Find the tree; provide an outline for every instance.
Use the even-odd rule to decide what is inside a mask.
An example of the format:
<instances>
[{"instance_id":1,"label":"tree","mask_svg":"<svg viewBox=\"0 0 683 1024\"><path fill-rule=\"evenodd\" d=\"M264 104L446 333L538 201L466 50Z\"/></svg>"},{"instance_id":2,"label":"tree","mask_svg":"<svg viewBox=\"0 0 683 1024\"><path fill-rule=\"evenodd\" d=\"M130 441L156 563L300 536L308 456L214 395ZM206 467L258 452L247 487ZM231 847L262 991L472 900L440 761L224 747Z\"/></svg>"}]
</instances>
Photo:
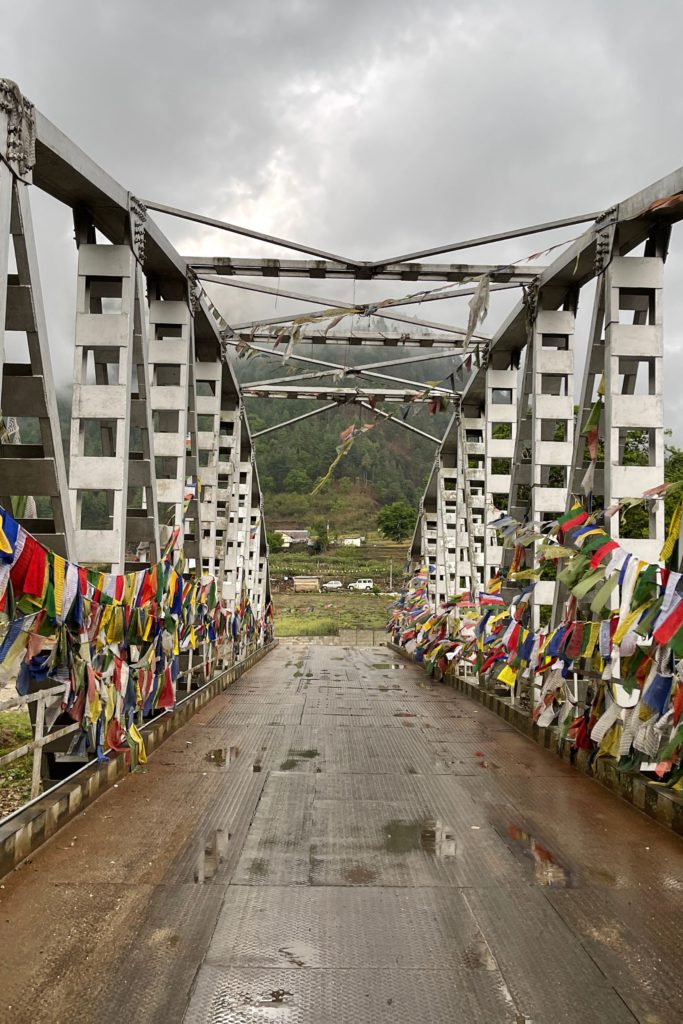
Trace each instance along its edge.
<instances>
[{"instance_id":1,"label":"tree","mask_svg":"<svg viewBox=\"0 0 683 1024\"><path fill-rule=\"evenodd\" d=\"M311 527L310 534L313 544L313 553L320 553L326 550L329 546L329 537L327 524L325 520L319 518L314 521Z\"/></svg>"},{"instance_id":2,"label":"tree","mask_svg":"<svg viewBox=\"0 0 683 1024\"><path fill-rule=\"evenodd\" d=\"M379 513L377 521L380 532L389 539L396 541L400 541L409 537L414 527L416 519L416 510L405 501L397 501L383 507Z\"/></svg>"},{"instance_id":3,"label":"tree","mask_svg":"<svg viewBox=\"0 0 683 1024\"><path fill-rule=\"evenodd\" d=\"M284 547L284 538L282 534L276 531L267 531L267 541L270 553L273 554L281 552Z\"/></svg>"},{"instance_id":4,"label":"tree","mask_svg":"<svg viewBox=\"0 0 683 1024\"><path fill-rule=\"evenodd\" d=\"M665 443L665 471L664 475L667 482L677 482L683 480L683 450L673 445ZM680 498L680 492L673 491L675 493L665 495L665 520L667 532L676 506Z\"/></svg>"},{"instance_id":5,"label":"tree","mask_svg":"<svg viewBox=\"0 0 683 1024\"><path fill-rule=\"evenodd\" d=\"M311 481L309 475L303 470L299 468L292 468L286 475L284 479L284 489L289 492L305 493L311 490Z\"/></svg>"}]
</instances>

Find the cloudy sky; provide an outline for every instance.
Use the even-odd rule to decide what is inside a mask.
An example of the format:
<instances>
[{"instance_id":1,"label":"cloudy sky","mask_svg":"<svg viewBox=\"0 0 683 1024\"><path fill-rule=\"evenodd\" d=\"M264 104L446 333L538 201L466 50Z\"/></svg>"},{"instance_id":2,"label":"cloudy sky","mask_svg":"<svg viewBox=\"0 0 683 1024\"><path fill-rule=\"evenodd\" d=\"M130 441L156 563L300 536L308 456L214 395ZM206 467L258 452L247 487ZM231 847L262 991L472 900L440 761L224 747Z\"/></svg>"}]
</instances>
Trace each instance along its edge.
<instances>
[{"instance_id":1,"label":"cloudy sky","mask_svg":"<svg viewBox=\"0 0 683 1024\"><path fill-rule=\"evenodd\" d=\"M683 164L680 41L683 36L683 6L675 0L576 0L572 3L444 0L208 0L193 5L175 0L117 0L108 4L76 0L3 0L0 75L13 79L40 110L134 194L360 258L371 259L608 206ZM69 378L75 263L69 214L38 196L35 206L43 275L59 380ZM677 297L683 250L675 235L667 272L667 421L683 444L682 352L683 303ZM226 234L160 217L160 222L183 253L288 255ZM221 309L233 321L252 315L271 316L294 308L281 299L252 299L221 289ZM523 256L581 229L568 229L553 236L533 237L454 257L499 262ZM401 285L368 286L327 282L323 292L347 300L400 294ZM464 323L467 309L460 303L433 304L418 311L434 320ZM512 299L497 300L484 327L491 333ZM291 288L314 290L303 281Z\"/></svg>"}]
</instances>

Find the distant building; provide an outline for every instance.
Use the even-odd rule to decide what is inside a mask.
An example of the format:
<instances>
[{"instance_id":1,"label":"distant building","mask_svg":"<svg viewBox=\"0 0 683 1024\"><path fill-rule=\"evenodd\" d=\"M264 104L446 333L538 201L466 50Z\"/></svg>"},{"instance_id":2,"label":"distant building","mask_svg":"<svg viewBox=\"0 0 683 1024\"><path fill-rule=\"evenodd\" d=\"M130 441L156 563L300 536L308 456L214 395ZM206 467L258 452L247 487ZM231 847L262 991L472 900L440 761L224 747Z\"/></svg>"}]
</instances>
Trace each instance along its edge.
<instances>
[{"instance_id":1,"label":"distant building","mask_svg":"<svg viewBox=\"0 0 683 1024\"><path fill-rule=\"evenodd\" d=\"M293 576L293 588L295 593L304 592L320 592L320 582L319 577L311 577Z\"/></svg>"},{"instance_id":2,"label":"distant building","mask_svg":"<svg viewBox=\"0 0 683 1024\"><path fill-rule=\"evenodd\" d=\"M292 530L280 530L278 531L283 538L283 547L288 549L291 545L302 544L310 545L312 543L308 530L290 529Z\"/></svg>"},{"instance_id":3,"label":"distant building","mask_svg":"<svg viewBox=\"0 0 683 1024\"><path fill-rule=\"evenodd\" d=\"M354 538L343 538L343 546L354 547L359 547L365 543L366 537L356 537Z\"/></svg>"}]
</instances>

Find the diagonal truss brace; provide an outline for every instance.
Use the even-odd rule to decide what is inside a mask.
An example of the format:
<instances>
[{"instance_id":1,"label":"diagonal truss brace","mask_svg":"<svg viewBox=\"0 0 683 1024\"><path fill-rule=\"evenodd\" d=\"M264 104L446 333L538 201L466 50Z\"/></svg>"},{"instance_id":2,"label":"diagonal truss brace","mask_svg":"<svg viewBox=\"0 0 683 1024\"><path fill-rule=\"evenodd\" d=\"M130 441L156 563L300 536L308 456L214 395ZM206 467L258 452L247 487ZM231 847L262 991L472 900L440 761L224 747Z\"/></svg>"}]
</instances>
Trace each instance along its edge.
<instances>
[{"instance_id":1,"label":"diagonal truss brace","mask_svg":"<svg viewBox=\"0 0 683 1024\"><path fill-rule=\"evenodd\" d=\"M437 445L441 445L441 439L434 436L408 423L402 419L396 417L380 409L374 408L368 403L361 400L358 404L362 407L371 411L376 415L391 421L401 426L411 432L423 437Z\"/></svg>"},{"instance_id":2,"label":"diagonal truss brace","mask_svg":"<svg viewBox=\"0 0 683 1024\"><path fill-rule=\"evenodd\" d=\"M333 402L329 404L309 411L287 420L252 433L252 440L274 432L283 428L321 414L339 407L337 402Z\"/></svg>"},{"instance_id":3,"label":"diagonal truss brace","mask_svg":"<svg viewBox=\"0 0 683 1024\"><path fill-rule=\"evenodd\" d=\"M362 266L359 262L348 259L344 257L275 236L273 236L240 226L173 207L159 204L149 200L142 200L146 208L178 218L203 224L222 230L286 248L351 266Z\"/></svg>"},{"instance_id":4,"label":"diagonal truss brace","mask_svg":"<svg viewBox=\"0 0 683 1024\"><path fill-rule=\"evenodd\" d=\"M377 416L393 422L409 431L426 439L437 445L441 445L441 439L410 424L405 421L377 408L373 409L371 405L364 401L358 401L359 406L372 412ZM253 433L253 439L263 436L339 407L339 403L334 402Z\"/></svg>"},{"instance_id":5,"label":"diagonal truss brace","mask_svg":"<svg viewBox=\"0 0 683 1024\"><path fill-rule=\"evenodd\" d=\"M351 376L371 377L396 383L419 390L423 387L422 383L376 372L376 368L385 365L396 365L404 360L398 360L361 366L348 367L341 364L291 353L288 358L293 361L309 365L315 365L323 368L323 372L294 376L277 378L266 380L260 383L267 385L283 383L315 377L321 377L330 374L342 374L346 377ZM251 350L270 357L274 356L273 350L262 346L250 345ZM449 396L453 394L452 389L433 386L431 391ZM415 362L428 358L437 358L432 353L427 356L419 356L405 361ZM245 385L242 390L246 395L250 388L256 389L261 385L257 383ZM241 343L232 339L226 339L228 344L236 348ZM443 354L439 352L439 358L444 358Z\"/></svg>"},{"instance_id":6,"label":"diagonal truss brace","mask_svg":"<svg viewBox=\"0 0 683 1024\"><path fill-rule=\"evenodd\" d=\"M356 306L345 303L336 298L317 296L277 288L218 275L198 274L197 278L203 282L217 284L227 287L270 295L280 299L287 299L306 302L339 310L343 308L348 309L348 316L368 308L380 312L385 316L387 310L401 307L470 296L476 292L476 286L464 288L459 287L452 290L431 289L396 299L385 300L380 304L371 302L360 303ZM494 283L489 286L490 291L511 289L520 287L529 281L525 279L511 283Z\"/></svg>"},{"instance_id":7,"label":"diagonal truss brace","mask_svg":"<svg viewBox=\"0 0 683 1024\"><path fill-rule=\"evenodd\" d=\"M386 308L381 308L381 315L383 319L409 324L415 327L421 327L460 337L467 336L467 329L443 323L409 316L404 313L395 313ZM300 313L295 313L231 324L231 329L236 332L269 326L284 324L289 324L298 319L302 320L310 318L311 314L307 311ZM349 309L348 316L356 315L369 316L380 312L375 305L368 304L361 314ZM470 337L476 341L491 341L490 336L476 331Z\"/></svg>"}]
</instances>

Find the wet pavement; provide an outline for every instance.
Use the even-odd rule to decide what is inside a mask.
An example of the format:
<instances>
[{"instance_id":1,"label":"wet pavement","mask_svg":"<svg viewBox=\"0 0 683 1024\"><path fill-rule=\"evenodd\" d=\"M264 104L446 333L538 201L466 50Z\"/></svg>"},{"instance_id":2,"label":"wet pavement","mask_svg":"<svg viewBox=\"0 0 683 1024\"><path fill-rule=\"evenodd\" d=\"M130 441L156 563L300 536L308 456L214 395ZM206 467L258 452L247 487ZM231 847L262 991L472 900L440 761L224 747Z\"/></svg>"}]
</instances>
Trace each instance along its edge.
<instances>
[{"instance_id":1,"label":"wet pavement","mask_svg":"<svg viewBox=\"0 0 683 1024\"><path fill-rule=\"evenodd\" d=\"M683 846L680 839L520 735L493 713L378 649L284 644L203 710L150 758L147 773L128 777L65 828L0 890L0 1020L21 1022L94 1021L115 1014L128 1021L215 1024L370 1022L609 1024L670 1024L681 1019L683 979L678 960L683 937Z\"/></svg>"}]
</instances>

